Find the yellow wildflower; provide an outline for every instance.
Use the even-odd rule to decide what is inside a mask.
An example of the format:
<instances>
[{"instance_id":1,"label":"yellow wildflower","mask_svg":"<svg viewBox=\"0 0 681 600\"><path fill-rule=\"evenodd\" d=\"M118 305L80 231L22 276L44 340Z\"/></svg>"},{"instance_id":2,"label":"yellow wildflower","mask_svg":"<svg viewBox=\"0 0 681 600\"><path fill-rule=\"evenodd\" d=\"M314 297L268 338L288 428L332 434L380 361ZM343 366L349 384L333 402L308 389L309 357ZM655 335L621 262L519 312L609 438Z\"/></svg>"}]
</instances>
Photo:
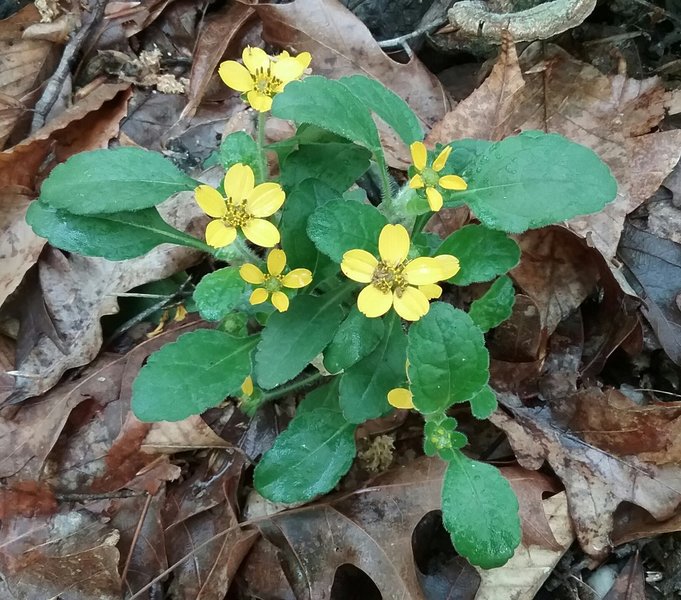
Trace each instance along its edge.
<instances>
[{"instance_id":1,"label":"yellow wildflower","mask_svg":"<svg viewBox=\"0 0 681 600\"><path fill-rule=\"evenodd\" d=\"M415 321L427 314L429 307L429 299L439 296L441 289L434 283L451 278L459 271L459 260L452 255L443 255L436 257L420 257L413 260L407 260L410 244L409 234L402 225L393 225L387 224L382 230L379 237L379 248L380 260L361 248L348 251L342 256L341 269L346 276L355 281L368 284L360 293L357 299L358 310L368 317L378 317L384 314L393 306L400 317L406 320Z\"/></svg>"},{"instance_id":2,"label":"yellow wildflower","mask_svg":"<svg viewBox=\"0 0 681 600\"><path fill-rule=\"evenodd\" d=\"M229 168L224 179L225 198L215 189L207 185L200 185L195 190L196 201L204 212L215 219L206 227L206 241L211 247L219 248L229 245L236 239L238 228L242 231L246 238L255 244L267 248L275 246L280 240L280 234L275 225L263 218L274 214L282 205L285 199L285 193L278 183L268 182L255 186L254 174L250 166L239 163Z\"/></svg>"},{"instance_id":3,"label":"yellow wildflower","mask_svg":"<svg viewBox=\"0 0 681 600\"><path fill-rule=\"evenodd\" d=\"M248 397L252 396L254 392L254 385L252 377L249 374L245 379L241 386L241 390L244 395Z\"/></svg>"},{"instance_id":4,"label":"yellow wildflower","mask_svg":"<svg viewBox=\"0 0 681 600\"><path fill-rule=\"evenodd\" d=\"M431 166L427 166L427 149L423 143L418 141L411 144L410 148L413 164L417 172L409 182L409 187L413 189L424 189L430 209L435 212L439 211L443 205L443 197L438 188L461 191L467 189L467 183L460 177L456 175L448 175L440 176L439 172L443 169L452 150L452 146L446 146L433 162Z\"/></svg>"},{"instance_id":5,"label":"yellow wildflower","mask_svg":"<svg viewBox=\"0 0 681 600\"><path fill-rule=\"evenodd\" d=\"M388 392L387 398L390 405L399 409L414 409L413 396L410 390L405 388L394 388Z\"/></svg>"},{"instance_id":6,"label":"yellow wildflower","mask_svg":"<svg viewBox=\"0 0 681 600\"><path fill-rule=\"evenodd\" d=\"M246 47L242 53L243 65L232 60L221 63L219 69L219 74L225 84L229 87L244 94L248 103L256 110L260 112L266 112L270 110L272 105L272 99L277 93L281 92L288 83L301 77L311 62L311 55L306 51L292 58L286 51L275 57L270 56L261 49L256 47Z\"/></svg>"},{"instance_id":7,"label":"yellow wildflower","mask_svg":"<svg viewBox=\"0 0 681 600\"><path fill-rule=\"evenodd\" d=\"M280 249L272 249L267 258L267 274L263 273L256 265L248 263L243 265L240 269L240 275L246 282L256 285L263 285L253 291L249 300L252 305L262 304L271 296L271 302L279 312L285 312L289 306L289 300L286 294L281 291L282 287L293 289L301 288L309 284L312 280L312 273L308 269L302 268L294 269L284 275L282 274L286 265L286 256L284 251Z\"/></svg>"}]
</instances>

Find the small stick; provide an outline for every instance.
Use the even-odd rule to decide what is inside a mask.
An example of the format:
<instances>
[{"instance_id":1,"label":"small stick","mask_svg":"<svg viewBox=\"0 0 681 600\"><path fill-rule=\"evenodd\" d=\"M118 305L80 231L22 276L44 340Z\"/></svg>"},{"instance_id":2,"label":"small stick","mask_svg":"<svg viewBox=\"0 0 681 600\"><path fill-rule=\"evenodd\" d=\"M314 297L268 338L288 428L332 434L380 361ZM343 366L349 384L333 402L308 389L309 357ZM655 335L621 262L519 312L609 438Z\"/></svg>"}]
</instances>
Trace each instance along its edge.
<instances>
[{"instance_id":1,"label":"small stick","mask_svg":"<svg viewBox=\"0 0 681 600\"><path fill-rule=\"evenodd\" d=\"M102 18L105 10L106 0L96 0L93 8L90 22L82 26L76 34L72 36L65 47L60 61L55 71L49 79L42 95L35 107L31 128L31 134L43 127L48 113L54 105L68 75L76 61L77 55L93 28Z\"/></svg>"},{"instance_id":2,"label":"small stick","mask_svg":"<svg viewBox=\"0 0 681 600\"><path fill-rule=\"evenodd\" d=\"M407 34L397 37L385 40L379 41L378 44L381 48L391 48L389 47L403 48L409 40L416 38L440 27L446 23L446 20L442 20L420 28Z\"/></svg>"},{"instance_id":3,"label":"small stick","mask_svg":"<svg viewBox=\"0 0 681 600\"><path fill-rule=\"evenodd\" d=\"M147 494L145 503L140 515L136 529L133 536L125 564L121 574L121 581L125 584L127 584L127 574L132 558L133 553L145 519L148 512L151 501L153 497L151 494Z\"/></svg>"}]
</instances>

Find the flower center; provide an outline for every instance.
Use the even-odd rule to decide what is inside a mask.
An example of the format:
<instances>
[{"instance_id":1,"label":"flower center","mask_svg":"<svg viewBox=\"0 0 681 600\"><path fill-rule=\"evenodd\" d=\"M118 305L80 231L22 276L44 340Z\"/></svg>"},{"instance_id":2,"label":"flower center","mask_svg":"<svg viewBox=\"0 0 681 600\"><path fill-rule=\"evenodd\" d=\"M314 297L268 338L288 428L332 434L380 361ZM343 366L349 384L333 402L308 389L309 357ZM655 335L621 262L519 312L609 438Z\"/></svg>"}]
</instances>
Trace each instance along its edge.
<instances>
[{"instance_id":1,"label":"flower center","mask_svg":"<svg viewBox=\"0 0 681 600\"><path fill-rule=\"evenodd\" d=\"M441 427L437 427L433 432L430 438L431 443L438 449L443 449L451 447L451 437L448 431Z\"/></svg>"},{"instance_id":2,"label":"flower center","mask_svg":"<svg viewBox=\"0 0 681 600\"><path fill-rule=\"evenodd\" d=\"M230 226L237 228L241 228L248 223L248 221L253 217L246 211L245 201L239 204L235 204L228 201L226 207L226 213L222 220Z\"/></svg>"},{"instance_id":3,"label":"flower center","mask_svg":"<svg viewBox=\"0 0 681 600\"><path fill-rule=\"evenodd\" d=\"M270 65L266 69L262 67L258 68L253 76L254 86L256 91L271 97L275 95L283 82L272 75Z\"/></svg>"},{"instance_id":4,"label":"flower center","mask_svg":"<svg viewBox=\"0 0 681 600\"><path fill-rule=\"evenodd\" d=\"M266 274L265 279L262 285L267 291L271 293L279 291L281 290L283 276L280 275L276 276L270 274Z\"/></svg>"},{"instance_id":5,"label":"flower center","mask_svg":"<svg viewBox=\"0 0 681 600\"><path fill-rule=\"evenodd\" d=\"M372 278L372 284L384 293L395 292L399 298L408 285L403 273L406 262L393 266L381 261L375 269Z\"/></svg>"},{"instance_id":6,"label":"flower center","mask_svg":"<svg viewBox=\"0 0 681 600\"><path fill-rule=\"evenodd\" d=\"M440 176L436 171L429 167L428 167L423 170L421 174L423 178L424 182L427 187L433 187L437 185L439 181Z\"/></svg>"}]
</instances>

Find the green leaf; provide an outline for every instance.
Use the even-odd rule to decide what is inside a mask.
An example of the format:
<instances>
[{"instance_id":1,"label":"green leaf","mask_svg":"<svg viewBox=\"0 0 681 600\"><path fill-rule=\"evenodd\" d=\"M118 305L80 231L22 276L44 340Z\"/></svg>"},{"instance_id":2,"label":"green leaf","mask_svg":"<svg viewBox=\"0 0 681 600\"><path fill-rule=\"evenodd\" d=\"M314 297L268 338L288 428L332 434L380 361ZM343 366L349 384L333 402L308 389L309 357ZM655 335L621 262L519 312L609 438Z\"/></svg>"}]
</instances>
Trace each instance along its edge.
<instances>
[{"instance_id":1,"label":"green leaf","mask_svg":"<svg viewBox=\"0 0 681 600\"><path fill-rule=\"evenodd\" d=\"M26 220L36 234L47 239L52 246L82 255L100 257L114 261L130 259L143 255L164 242L210 250L203 242L172 227L163 220L155 207L133 212L125 212L88 216L76 215L64 210L55 209L41 198L30 205L26 215Z\"/></svg>"},{"instance_id":2,"label":"green leaf","mask_svg":"<svg viewBox=\"0 0 681 600\"><path fill-rule=\"evenodd\" d=\"M341 196L337 192L321 181L311 179L302 182L289 192L283 207L279 228L281 235L281 245L287 256L288 263L291 268L307 268L312 271L314 278L318 279L320 272L323 279L328 268L332 264L328 257L319 252L307 233L308 218L320 207L331 201L343 201Z\"/></svg>"},{"instance_id":3,"label":"green leaf","mask_svg":"<svg viewBox=\"0 0 681 600\"><path fill-rule=\"evenodd\" d=\"M368 108L342 83L319 76L310 76L302 80L289 83L283 92L275 96L272 108L272 116L300 123L307 123L326 129L366 148L375 154L382 154L378 132Z\"/></svg>"},{"instance_id":4,"label":"green leaf","mask_svg":"<svg viewBox=\"0 0 681 600\"><path fill-rule=\"evenodd\" d=\"M285 431L278 437L274 445L263 457L254 472L254 484L257 491L263 496L273 502L291 503L306 501L330 491L349 469L356 453L354 434L356 426L347 423L339 412L320 408L296 416Z\"/></svg>"},{"instance_id":5,"label":"green leaf","mask_svg":"<svg viewBox=\"0 0 681 600\"><path fill-rule=\"evenodd\" d=\"M220 163L226 170L235 164L242 163L251 167L255 175L256 182L260 182L264 180L264 175L261 171L260 160L260 153L258 149L257 144L250 135L243 131L238 131L229 135L222 140L219 150L218 157Z\"/></svg>"},{"instance_id":6,"label":"green leaf","mask_svg":"<svg viewBox=\"0 0 681 600\"><path fill-rule=\"evenodd\" d=\"M282 164L280 180L282 184L288 187L295 185L308 178L319 179L338 192L342 193L367 171L370 165L371 153L364 148L354 144L344 142L341 143L306 144L289 154Z\"/></svg>"},{"instance_id":7,"label":"green leaf","mask_svg":"<svg viewBox=\"0 0 681 600\"><path fill-rule=\"evenodd\" d=\"M333 261L340 263L345 252L351 249L364 249L374 254L378 254L378 238L382 228L387 224L386 217L371 205L343 200L329 202L309 217L307 231L310 238L315 244L319 251L330 257Z\"/></svg>"},{"instance_id":8,"label":"green leaf","mask_svg":"<svg viewBox=\"0 0 681 600\"><path fill-rule=\"evenodd\" d=\"M515 267L520 259L520 249L517 243L501 231L490 229L482 225L471 224L451 233L442 243L434 255L451 254L458 258L460 262L460 271L448 281L463 286L473 283L489 281Z\"/></svg>"},{"instance_id":9,"label":"green leaf","mask_svg":"<svg viewBox=\"0 0 681 600\"><path fill-rule=\"evenodd\" d=\"M384 330L383 320L379 318L367 318L354 306L338 329L331 343L324 352L324 366L330 373L338 373L358 362L374 350L382 339Z\"/></svg>"},{"instance_id":10,"label":"green leaf","mask_svg":"<svg viewBox=\"0 0 681 600\"><path fill-rule=\"evenodd\" d=\"M512 280L507 276L503 276L496 280L489 289L483 296L472 303L468 313L478 327L484 332L486 332L502 323L511 316L512 311L515 301L515 293Z\"/></svg>"},{"instance_id":11,"label":"green leaf","mask_svg":"<svg viewBox=\"0 0 681 600\"><path fill-rule=\"evenodd\" d=\"M109 150L102 149L76 154L63 163L54 168L42 185L40 199L54 207L81 215L115 213L152 207L162 202L175 193L194 189L198 184L160 154L138 148L124 147Z\"/></svg>"},{"instance_id":12,"label":"green leaf","mask_svg":"<svg viewBox=\"0 0 681 600\"><path fill-rule=\"evenodd\" d=\"M490 386L486 386L476 395L470 399L471 410L474 417L478 419L487 419L497 408L498 404L494 390Z\"/></svg>"},{"instance_id":13,"label":"green leaf","mask_svg":"<svg viewBox=\"0 0 681 600\"><path fill-rule=\"evenodd\" d=\"M317 297L306 295L297 296L291 300L289 309L285 312L272 314L262 332L255 356L255 378L260 388L271 389L288 381L300 373L331 341L343 317L343 311L340 305L340 292L345 293L345 288Z\"/></svg>"},{"instance_id":14,"label":"green leaf","mask_svg":"<svg viewBox=\"0 0 681 600\"><path fill-rule=\"evenodd\" d=\"M178 421L203 412L219 404L227 397L238 393L245 378L251 373L250 355L258 340L258 335L239 339L221 331L203 329L184 334L174 342L166 345L150 356L146 364L140 371L132 386L132 410L137 418L145 422L162 421Z\"/></svg>"},{"instance_id":15,"label":"green leaf","mask_svg":"<svg viewBox=\"0 0 681 600\"><path fill-rule=\"evenodd\" d=\"M227 267L210 273L203 277L194 290L193 297L202 318L211 321L219 321L226 317L239 304L243 297L245 288L245 282L240 276L238 267Z\"/></svg>"},{"instance_id":16,"label":"green leaf","mask_svg":"<svg viewBox=\"0 0 681 600\"><path fill-rule=\"evenodd\" d=\"M408 337L409 378L415 407L424 414L441 412L453 404L466 401L475 396L487 383L489 376L489 357L484 341L484 336L468 314L448 304L438 302L432 303L428 313L410 327Z\"/></svg>"},{"instance_id":17,"label":"green leaf","mask_svg":"<svg viewBox=\"0 0 681 600\"><path fill-rule=\"evenodd\" d=\"M474 565L487 569L499 567L505 564L513 555L521 540L521 530L518 512L518 501L509 483L501 474L499 470L491 465L472 460L458 452L449 464L445 475L442 492L442 513L444 526L449 531L456 551Z\"/></svg>"},{"instance_id":18,"label":"green leaf","mask_svg":"<svg viewBox=\"0 0 681 600\"><path fill-rule=\"evenodd\" d=\"M358 97L361 102L375 113L396 132L405 144L409 145L415 141L423 139L423 131L417 117L404 100L386 87L377 80L360 75L346 76L339 80L342 84L349 88L354 95Z\"/></svg>"},{"instance_id":19,"label":"green leaf","mask_svg":"<svg viewBox=\"0 0 681 600\"><path fill-rule=\"evenodd\" d=\"M345 371L340 380L340 405L346 419L350 422L361 423L369 419L376 418L392 410L387 401L387 395L390 390L401 385L404 380L406 365L406 352L407 340L401 325L401 321L393 311L385 320L383 339L375 350L360 361Z\"/></svg>"},{"instance_id":20,"label":"green leaf","mask_svg":"<svg viewBox=\"0 0 681 600\"><path fill-rule=\"evenodd\" d=\"M339 387L340 377L333 377L330 382L317 388L306 394L299 404L296 411L296 417L306 412L310 412L321 408L341 413L339 402Z\"/></svg>"},{"instance_id":21,"label":"green leaf","mask_svg":"<svg viewBox=\"0 0 681 600\"><path fill-rule=\"evenodd\" d=\"M462 175L471 163L472 163L482 154L488 150L494 143L487 140L464 138L450 143L452 150L443 170L441 171L441 175L449 174ZM445 147L443 146L434 153L435 157Z\"/></svg>"},{"instance_id":22,"label":"green leaf","mask_svg":"<svg viewBox=\"0 0 681 600\"><path fill-rule=\"evenodd\" d=\"M468 184L468 191L457 193L457 199L464 198L481 222L491 228L516 233L564 221L576 216L597 212L616 197L617 184L606 164L590 149L570 141L560 135L531 131L495 143L469 166L463 175Z\"/></svg>"}]
</instances>

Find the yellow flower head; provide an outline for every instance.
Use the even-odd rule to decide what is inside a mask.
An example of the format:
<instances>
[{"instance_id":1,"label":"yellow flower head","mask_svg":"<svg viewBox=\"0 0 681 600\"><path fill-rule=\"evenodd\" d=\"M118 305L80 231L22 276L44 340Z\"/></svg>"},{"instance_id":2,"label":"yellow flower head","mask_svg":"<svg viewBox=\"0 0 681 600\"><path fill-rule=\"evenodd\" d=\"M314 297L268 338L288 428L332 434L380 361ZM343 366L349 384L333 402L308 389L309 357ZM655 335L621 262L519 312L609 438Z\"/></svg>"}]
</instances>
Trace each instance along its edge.
<instances>
[{"instance_id":1,"label":"yellow flower head","mask_svg":"<svg viewBox=\"0 0 681 600\"><path fill-rule=\"evenodd\" d=\"M439 211L443 205L443 197L438 188L461 191L467 189L467 184L462 178L456 175L448 175L440 176L439 172L443 169L452 150L452 146L446 146L433 162L431 166L427 166L427 149L423 143L418 141L411 144L410 148L413 164L417 172L409 182L409 187L413 189L424 189L430 209L435 212Z\"/></svg>"},{"instance_id":2,"label":"yellow flower head","mask_svg":"<svg viewBox=\"0 0 681 600\"><path fill-rule=\"evenodd\" d=\"M241 389L243 395L249 397L253 395L254 391L254 385L252 377L248 375L242 384Z\"/></svg>"},{"instance_id":3,"label":"yellow flower head","mask_svg":"<svg viewBox=\"0 0 681 600\"><path fill-rule=\"evenodd\" d=\"M414 408L412 392L408 389L404 388L394 388L388 392L387 398L389 404L395 408L408 410Z\"/></svg>"},{"instance_id":4,"label":"yellow flower head","mask_svg":"<svg viewBox=\"0 0 681 600\"><path fill-rule=\"evenodd\" d=\"M272 105L272 99L277 93L281 92L288 83L301 77L311 62L311 55L306 51L292 58L286 51L274 57L268 55L262 49L255 47L246 47L242 53L243 65L235 61L224 61L219 68L219 74L225 84L229 87L244 94L251 107L260 112L266 112L270 110Z\"/></svg>"},{"instance_id":5,"label":"yellow flower head","mask_svg":"<svg viewBox=\"0 0 681 600\"><path fill-rule=\"evenodd\" d=\"M271 296L271 302L279 312L285 312L289 306L289 300L286 294L282 291L282 287L293 289L301 288L311 283L313 274L308 269L302 268L294 269L284 275L283 272L286 265L286 256L284 251L280 249L272 249L267 258L267 274L263 273L257 266L249 263L242 265L240 272L241 278L252 285L263 285L253 291L249 300L252 305L262 304Z\"/></svg>"},{"instance_id":6,"label":"yellow flower head","mask_svg":"<svg viewBox=\"0 0 681 600\"><path fill-rule=\"evenodd\" d=\"M440 295L441 289L435 282L449 279L459 271L459 260L452 255L443 255L436 257L421 257L407 261L410 245L409 233L402 225L393 225L387 224L382 230L379 237L379 248L380 260L365 250L355 249L344 253L340 268L346 276L355 281L368 284L360 293L357 300L358 309L367 317L378 317L384 314L393 306L400 317L406 320L415 321L427 314L429 307L429 300Z\"/></svg>"},{"instance_id":7,"label":"yellow flower head","mask_svg":"<svg viewBox=\"0 0 681 600\"><path fill-rule=\"evenodd\" d=\"M225 198L215 189L207 185L200 185L195 190L196 201L205 213L214 218L206 227L206 241L211 247L219 248L229 245L236 239L238 228L242 231L246 238L256 245L269 248L275 246L280 240L280 234L275 225L263 218L274 214L282 205L285 199L285 193L278 183L268 182L255 186L254 174L250 166L239 163L229 168L224 179Z\"/></svg>"}]
</instances>

